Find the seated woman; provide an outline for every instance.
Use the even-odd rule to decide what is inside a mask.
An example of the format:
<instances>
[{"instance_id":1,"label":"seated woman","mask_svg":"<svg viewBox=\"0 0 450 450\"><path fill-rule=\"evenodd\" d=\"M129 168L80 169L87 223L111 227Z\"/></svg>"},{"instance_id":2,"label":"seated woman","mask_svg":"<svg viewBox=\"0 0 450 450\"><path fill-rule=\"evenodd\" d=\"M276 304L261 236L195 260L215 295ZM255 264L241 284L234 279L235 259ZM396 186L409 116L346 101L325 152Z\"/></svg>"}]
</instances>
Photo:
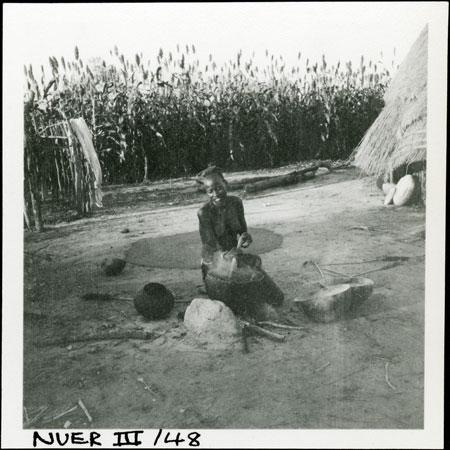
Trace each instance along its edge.
<instances>
[{"instance_id":1,"label":"seated woman","mask_svg":"<svg viewBox=\"0 0 450 450\"><path fill-rule=\"evenodd\" d=\"M214 166L206 169L198 175L198 181L204 184L209 200L198 210L199 228L202 245L202 255L201 268L204 281L217 257L223 257L230 260L239 255L237 264L252 267L264 275L259 290L259 301L273 305L282 305L284 298L284 294L276 284L261 267L261 260L259 256L250 254L244 254L237 248L239 240L242 248L247 248L252 242L252 238L247 229L242 200L238 196L227 196L227 183L220 169Z\"/></svg>"},{"instance_id":2,"label":"seated woman","mask_svg":"<svg viewBox=\"0 0 450 450\"><path fill-rule=\"evenodd\" d=\"M227 195L227 183L222 173L219 168L213 166L207 168L198 175L198 181L205 186L207 195L209 199L198 211L199 227L200 235L202 243L202 259L201 266L204 279L217 253L236 252L237 243L240 238L243 248L247 248L252 242L252 238L247 229L242 200L239 197Z\"/></svg>"}]
</instances>

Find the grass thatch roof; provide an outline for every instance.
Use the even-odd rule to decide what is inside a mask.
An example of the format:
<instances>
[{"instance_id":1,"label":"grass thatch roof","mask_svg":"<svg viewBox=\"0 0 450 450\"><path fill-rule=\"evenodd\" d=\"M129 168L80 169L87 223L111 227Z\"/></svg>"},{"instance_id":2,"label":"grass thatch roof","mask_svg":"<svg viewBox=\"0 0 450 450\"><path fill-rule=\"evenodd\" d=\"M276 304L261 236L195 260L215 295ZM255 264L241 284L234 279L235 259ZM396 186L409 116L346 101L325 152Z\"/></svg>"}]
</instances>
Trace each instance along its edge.
<instances>
[{"instance_id":1,"label":"grass thatch roof","mask_svg":"<svg viewBox=\"0 0 450 450\"><path fill-rule=\"evenodd\" d=\"M417 161L424 161L426 157L427 94L428 25L422 31L402 63L384 96L385 106L354 152L354 164L369 174L378 175Z\"/></svg>"}]
</instances>

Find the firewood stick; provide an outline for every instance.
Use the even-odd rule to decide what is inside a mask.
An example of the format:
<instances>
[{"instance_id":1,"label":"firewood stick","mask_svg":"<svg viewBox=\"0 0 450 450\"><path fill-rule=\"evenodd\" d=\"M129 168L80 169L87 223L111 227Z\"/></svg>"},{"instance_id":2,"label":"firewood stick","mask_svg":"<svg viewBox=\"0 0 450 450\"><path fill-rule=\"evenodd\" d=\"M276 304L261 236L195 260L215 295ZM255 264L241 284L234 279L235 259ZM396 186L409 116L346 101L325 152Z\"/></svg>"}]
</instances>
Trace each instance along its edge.
<instances>
[{"instance_id":1,"label":"firewood stick","mask_svg":"<svg viewBox=\"0 0 450 450\"><path fill-rule=\"evenodd\" d=\"M247 326L249 330L254 332L255 333L268 338L272 340L280 342L285 340L285 336L283 335L266 330L258 326L251 324L248 322L243 321L243 324Z\"/></svg>"},{"instance_id":2,"label":"firewood stick","mask_svg":"<svg viewBox=\"0 0 450 450\"><path fill-rule=\"evenodd\" d=\"M55 420L67 414L68 414L78 408L78 405L75 406L68 410L63 412L58 415L54 417L53 416L53 420Z\"/></svg>"},{"instance_id":3,"label":"firewood stick","mask_svg":"<svg viewBox=\"0 0 450 450\"><path fill-rule=\"evenodd\" d=\"M93 420L89 412L84 404L80 398L78 401L78 403L79 405L88 419L89 422L92 422Z\"/></svg>"},{"instance_id":4,"label":"firewood stick","mask_svg":"<svg viewBox=\"0 0 450 450\"><path fill-rule=\"evenodd\" d=\"M287 329L296 330L302 330L305 328L303 327L291 326L282 324L278 324L273 322L265 321L262 321L258 322L258 325L266 325L271 326L275 328Z\"/></svg>"}]
</instances>

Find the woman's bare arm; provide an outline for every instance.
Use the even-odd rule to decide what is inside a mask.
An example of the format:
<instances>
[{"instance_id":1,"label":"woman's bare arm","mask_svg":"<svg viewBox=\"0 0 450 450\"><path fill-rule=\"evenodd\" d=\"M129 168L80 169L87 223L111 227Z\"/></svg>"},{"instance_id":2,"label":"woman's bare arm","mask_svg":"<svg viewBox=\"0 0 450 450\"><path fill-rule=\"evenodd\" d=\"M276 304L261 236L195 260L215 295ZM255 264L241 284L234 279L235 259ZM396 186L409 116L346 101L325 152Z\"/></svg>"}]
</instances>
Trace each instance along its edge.
<instances>
[{"instance_id":1,"label":"woman's bare arm","mask_svg":"<svg viewBox=\"0 0 450 450\"><path fill-rule=\"evenodd\" d=\"M248 233L247 224L245 219L244 208L242 200L239 197L238 200L237 206L238 212L238 217L241 228L240 233L239 232L241 239L242 237L242 246L243 248L247 248L252 242L252 238L250 234Z\"/></svg>"},{"instance_id":2,"label":"woman's bare arm","mask_svg":"<svg viewBox=\"0 0 450 450\"><path fill-rule=\"evenodd\" d=\"M236 197L237 199L237 203L236 203L238 215L238 219L240 224L240 230L239 234L243 234L243 233L247 232L247 224L245 219L244 208L242 200L240 198Z\"/></svg>"}]
</instances>

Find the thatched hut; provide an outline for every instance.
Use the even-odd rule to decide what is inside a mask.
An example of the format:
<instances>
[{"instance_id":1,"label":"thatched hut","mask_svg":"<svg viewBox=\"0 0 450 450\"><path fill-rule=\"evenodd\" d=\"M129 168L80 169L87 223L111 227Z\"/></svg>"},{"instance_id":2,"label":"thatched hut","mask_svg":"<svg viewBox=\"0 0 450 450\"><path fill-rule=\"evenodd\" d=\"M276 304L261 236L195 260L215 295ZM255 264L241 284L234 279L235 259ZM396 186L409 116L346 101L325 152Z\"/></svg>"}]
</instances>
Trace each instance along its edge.
<instances>
[{"instance_id":1,"label":"thatched hut","mask_svg":"<svg viewBox=\"0 0 450 450\"><path fill-rule=\"evenodd\" d=\"M354 164L368 174L377 176L386 181L397 182L399 178L407 173L415 173L421 183L423 201L425 197L425 174L427 141L426 137L427 117L427 75L428 43L428 25L422 31L410 50L406 58L402 63L384 96L385 106L354 152Z\"/></svg>"}]
</instances>

